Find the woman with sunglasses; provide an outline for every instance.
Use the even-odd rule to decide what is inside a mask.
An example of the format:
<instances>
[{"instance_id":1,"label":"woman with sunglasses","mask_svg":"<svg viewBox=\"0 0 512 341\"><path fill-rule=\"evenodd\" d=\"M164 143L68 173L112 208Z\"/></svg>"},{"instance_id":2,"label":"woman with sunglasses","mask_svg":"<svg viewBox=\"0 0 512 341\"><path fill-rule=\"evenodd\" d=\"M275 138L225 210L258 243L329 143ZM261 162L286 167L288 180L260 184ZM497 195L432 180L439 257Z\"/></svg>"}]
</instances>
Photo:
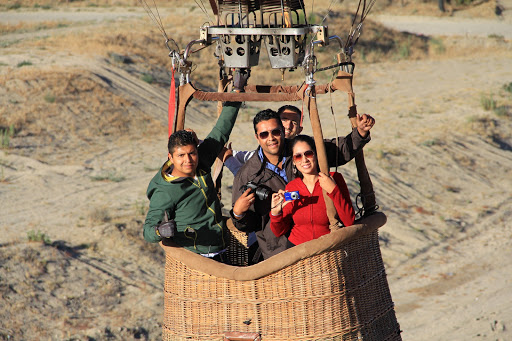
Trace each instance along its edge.
<instances>
[{"instance_id":1,"label":"woman with sunglasses","mask_svg":"<svg viewBox=\"0 0 512 341\"><path fill-rule=\"evenodd\" d=\"M278 237L285 234L291 230L288 240L288 248L322 236L330 232L328 218L322 189L326 191L328 195L333 201L338 215L342 223L346 226L352 225L355 219L355 212L350 197L348 189L343 177L340 173L333 172L328 176L320 172L316 155L314 141L312 137L304 135L299 135L292 140L293 163L297 177L286 185L286 192L298 191L300 198L295 200L286 200L285 191L281 190L273 194L272 199L270 216L271 222L270 226L274 234Z\"/></svg>"}]
</instances>

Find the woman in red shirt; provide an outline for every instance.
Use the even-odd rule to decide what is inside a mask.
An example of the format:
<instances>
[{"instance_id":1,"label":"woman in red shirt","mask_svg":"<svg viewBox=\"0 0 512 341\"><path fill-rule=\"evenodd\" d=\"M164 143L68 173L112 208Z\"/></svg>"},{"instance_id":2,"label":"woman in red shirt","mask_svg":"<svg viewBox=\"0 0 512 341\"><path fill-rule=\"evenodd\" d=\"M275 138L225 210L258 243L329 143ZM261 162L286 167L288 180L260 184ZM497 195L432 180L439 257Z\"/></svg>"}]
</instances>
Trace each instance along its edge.
<instances>
[{"instance_id":1,"label":"woman in red shirt","mask_svg":"<svg viewBox=\"0 0 512 341\"><path fill-rule=\"evenodd\" d=\"M331 177L319 172L313 137L299 135L292 141L293 161L296 170L296 178L287 184L286 192L299 191L300 199L286 201L283 190L273 194L270 215L272 232L278 237L291 231L288 239L291 247L319 237L330 232L324 197L321 190L324 189L333 201L340 220L346 226L352 225L355 219L355 214L347 186L342 175L336 172L331 172Z\"/></svg>"}]
</instances>

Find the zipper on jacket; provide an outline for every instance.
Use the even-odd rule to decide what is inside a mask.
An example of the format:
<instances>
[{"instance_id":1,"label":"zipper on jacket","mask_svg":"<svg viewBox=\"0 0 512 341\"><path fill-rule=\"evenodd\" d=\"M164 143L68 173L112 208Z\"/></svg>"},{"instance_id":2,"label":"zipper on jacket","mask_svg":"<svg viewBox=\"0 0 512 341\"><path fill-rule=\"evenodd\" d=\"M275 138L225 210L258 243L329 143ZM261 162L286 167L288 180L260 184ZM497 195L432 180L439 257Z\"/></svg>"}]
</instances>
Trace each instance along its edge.
<instances>
[{"instance_id":1,"label":"zipper on jacket","mask_svg":"<svg viewBox=\"0 0 512 341\"><path fill-rule=\"evenodd\" d=\"M215 212L208 204L208 198L203 188L200 183L199 179L201 179L205 185L206 188L207 186L203 176L199 174L198 179L198 184L197 184L192 180L193 179L187 178L192 184L198 188L199 188L205 199L205 202L207 209L213 213L213 215L215 223L219 228L221 232L221 236L223 245L224 248L226 244L224 238L224 231L222 227L219 223Z\"/></svg>"}]
</instances>

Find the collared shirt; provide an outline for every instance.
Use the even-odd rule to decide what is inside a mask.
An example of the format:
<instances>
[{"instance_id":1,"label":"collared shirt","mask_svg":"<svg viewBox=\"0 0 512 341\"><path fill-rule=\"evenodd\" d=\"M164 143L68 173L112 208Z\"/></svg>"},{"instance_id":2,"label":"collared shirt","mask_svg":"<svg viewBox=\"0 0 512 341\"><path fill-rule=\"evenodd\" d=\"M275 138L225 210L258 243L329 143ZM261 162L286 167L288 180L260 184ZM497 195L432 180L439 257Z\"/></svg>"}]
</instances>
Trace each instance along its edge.
<instances>
[{"instance_id":1,"label":"collared shirt","mask_svg":"<svg viewBox=\"0 0 512 341\"><path fill-rule=\"evenodd\" d=\"M282 177L287 184L289 182L288 181L285 168L281 169L279 167L268 162L266 162L266 168L272 171ZM258 150L258 155L261 162L265 161L264 160L263 152L261 146ZM286 157L284 155L282 158L282 165L284 165L286 161Z\"/></svg>"}]
</instances>

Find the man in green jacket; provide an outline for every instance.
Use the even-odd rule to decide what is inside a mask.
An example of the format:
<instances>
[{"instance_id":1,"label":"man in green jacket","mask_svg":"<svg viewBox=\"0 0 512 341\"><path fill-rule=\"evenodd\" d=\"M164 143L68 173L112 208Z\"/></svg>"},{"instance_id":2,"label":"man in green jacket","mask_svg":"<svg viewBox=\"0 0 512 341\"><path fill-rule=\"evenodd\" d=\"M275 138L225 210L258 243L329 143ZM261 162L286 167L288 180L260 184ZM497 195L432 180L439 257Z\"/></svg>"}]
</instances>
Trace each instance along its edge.
<instances>
[{"instance_id":1,"label":"man in green jacket","mask_svg":"<svg viewBox=\"0 0 512 341\"><path fill-rule=\"evenodd\" d=\"M194 132L182 130L174 133L169 138L168 146L169 158L150 182L147 191L147 196L150 201L149 209L144 225L143 238L149 242L158 242L165 238L172 238L175 243L203 256L219 259L218 255L226 249L225 231L226 227L222 216L220 203L212 180L211 169L216 157L228 140L239 110L240 103L226 102L221 114L212 130L198 147Z\"/></svg>"}]
</instances>

